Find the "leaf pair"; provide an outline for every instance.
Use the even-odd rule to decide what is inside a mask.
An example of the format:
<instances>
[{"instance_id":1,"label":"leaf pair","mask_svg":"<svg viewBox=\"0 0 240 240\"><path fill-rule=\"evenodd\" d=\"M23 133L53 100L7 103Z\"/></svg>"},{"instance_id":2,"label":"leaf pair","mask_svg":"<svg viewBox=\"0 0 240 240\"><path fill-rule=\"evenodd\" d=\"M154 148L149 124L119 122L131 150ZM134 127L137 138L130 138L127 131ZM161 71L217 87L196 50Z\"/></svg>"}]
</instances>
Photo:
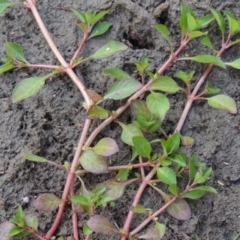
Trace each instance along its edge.
<instances>
[{"instance_id":1,"label":"leaf pair","mask_svg":"<svg viewBox=\"0 0 240 240\"><path fill-rule=\"evenodd\" d=\"M18 5L18 3L11 2L7 0L0 0L0 13L7 9L9 7L16 5Z\"/></svg>"}]
</instances>

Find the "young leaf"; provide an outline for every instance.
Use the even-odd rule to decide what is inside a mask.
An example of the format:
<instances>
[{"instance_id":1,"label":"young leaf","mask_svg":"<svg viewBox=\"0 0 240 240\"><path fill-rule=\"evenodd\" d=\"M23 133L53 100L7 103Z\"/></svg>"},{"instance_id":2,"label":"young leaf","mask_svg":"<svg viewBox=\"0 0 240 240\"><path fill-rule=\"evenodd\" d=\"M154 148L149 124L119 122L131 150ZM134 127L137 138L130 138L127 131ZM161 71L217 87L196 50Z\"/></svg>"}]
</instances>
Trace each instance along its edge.
<instances>
[{"instance_id":1,"label":"young leaf","mask_svg":"<svg viewBox=\"0 0 240 240\"><path fill-rule=\"evenodd\" d=\"M89 172L98 174L99 173L107 173L108 171L108 165L106 159L102 156L95 154L93 150L84 150L80 157L80 162L83 168Z\"/></svg>"},{"instance_id":2,"label":"young leaf","mask_svg":"<svg viewBox=\"0 0 240 240\"><path fill-rule=\"evenodd\" d=\"M168 99L164 94L152 92L148 95L146 103L148 107L151 112L155 115L156 115L162 122L165 117L166 114L170 108L170 104Z\"/></svg>"},{"instance_id":3,"label":"young leaf","mask_svg":"<svg viewBox=\"0 0 240 240\"><path fill-rule=\"evenodd\" d=\"M94 16L93 20L91 22L92 27L93 26L99 21L107 14L108 14L109 11L103 11L101 12L100 12Z\"/></svg>"},{"instance_id":4,"label":"young leaf","mask_svg":"<svg viewBox=\"0 0 240 240\"><path fill-rule=\"evenodd\" d=\"M186 221L190 219L191 217L191 211L189 206L187 202L183 199L178 199L178 200L174 202L167 208L167 212L173 217L179 220L182 220Z\"/></svg>"},{"instance_id":5,"label":"young leaf","mask_svg":"<svg viewBox=\"0 0 240 240\"><path fill-rule=\"evenodd\" d=\"M201 41L201 45L202 44L208 47L213 50L214 50L214 48L210 39L209 36L205 36Z\"/></svg>"},{"instance_id":6,"label":"young leaf","mask_svg":"<svg viewBox=\"0 0 240 240\"><path fill-rule=\"evenodd\" d=\"M9 237L10 237L17 236L15 237L21 236L19 235L23 233L26 234L25 229L21 227L15 227L11 229L9 233Z\"/></svg>"},{"instance_id":7,"label":"young leaf","mask_svg":"<svg viewBox=\"0 0 240 240\"><path fill-rule=\"evenodd\" d=\"M226 67L223 61L218 57L210 55L196 55L198 56L183 58L187 60L191 60L201 63L207 63L215 65L225 69Z\"/></svg>"},{"instance_id":8,"label":"young leaf","mask_svg":"<svg viewBox=\"0 0 240 240\"><path fill-rule=\"evenodd\" d=\"M88 226L86 222L83 224L83 231L84 235L89 235L90 234L94 232L88 227Z\"/></svg>"},{"instance_id":9,"label":"young leaf","mask_svg":"<svg viewBox=\"0 0 240 240\"><path fill-rule=\"evenodd\" d=\"M157 169L157 175L160 180L165 183L169 185L174 184L176 184L177 183L176 176L175 172L170 168L166 167L161 167Z\"/></svg>"},{"instance_id":10,"label":"young leaf","mask_svg":"<svg viewBox=\"0 0 240 240\"><path fill-rule=\"evenodd\" d=\"M147 57L143 57L139 62L134 62L134 64L135 64L137 68L140 73L140 74L144 74L145 71L149 64L148 59Z\"/></svg>"},{"instance_id":11,"label":"young leaf","mask_svg":"<svg viewBox=\"0 0 240 240\"><path fill-rule=\"evenodd\" d=\"M192 14L188 13L187 12L187 17L188 31L195 31L193 30L197 29L197 23L196 19Z\"/></svg>"},{"instance_id":12,"label":"young leaf","mask_svg":"<svg viewBox=\"0 0 240 240\"><path fill-rule=\"evenodd\" d=\"M120 169L118 173L115 178L117 182L118 181L125 181L129 178L128 177L130 169Z\"/></svg>"},{"instance_id":13,"label":"young leaf","mask_svg":"<svg viewBox=\"0 0 240 240\"><path fill-rule=\"evenodd\" d=\"M109 114L107 110L100 106L94 105L88 110L87 114L87 118L90 119L104 119L108 118Z\"/></svg>"},{"instance_id":14,"label":"young leaf","mask_svg":"<svg viewBox=\"0 0 240 240\"><path fill-rule=\"evenodd\" d=\"M210 192L217 194L217 193L216 189L210 186L199 186L192 189L194 190L198 190Z\"/></svg>"},{"instance_id":15,"label":"young leaf","mask_svg":"<svg viewBox=\"0 0 240 240\"><path fill-rule=\"evenodd\" d=\"M4 44L4 48L6 53L8 57L15 61L17 60L21 62L27 63L27 59L26 61L23 50L21 46L13 42L7 42Z\"/></svg>"},{"instance_id":16,"label":"young leaf","mask_svg":"<svg viewBox=\"0 0 240 240\"><path fill-rule=\"evenodd\" d=\"M126 79L120 79L112 85L112 86L104 97L104 99L109 99L120 100L126 98L134 93L142 87L142 84L136 80L130 79L124 80Z\"/></svg>"},{"instance_id":17,"label":"young leaf","mask_svg":"<svg viewBox=\"0 0 240 240\"><path fill-rule=\"evenodd\" d=\"M219 93L220 91L220 89L218 88L213 88L211 87L209 82L207 80L207 82L204 89L205 94L211 95L212 93L214 95Z\"/></svg>"},{"instance_id":18,"label":"young leaf","mask_svg":"<svg viewBox=\"0 0 240 240\"><path fill-rule=\"evenodd\" d=\"M93 150L97 155L106 156L110 156L114 154L119 151L118 145L116 143L112 138L107 137L102 139L94 146Z\"/></svg>"},{"instance_id":19,"label":"young leaf","mask_svg":"<svg viewBox=\"0 0 240 240\"><path fill-rule=\"evenodd\" d=\"M124 71L118 68L110 68L112 69L108 69L104 71L104 75L112 77L119 79L127 79L125 78L131 79L131 76Z\"/></svg>"},{"instance_id":20,"label":"young leaf","mask_svg":"<svg viewBox=\"0 0 240 240\"><path fill-rule=\"evenodd\" d=\"M120 42L116 41L109 41L108 43L96 51L91 57L95 59L100 59L105 58L111 56L120 51L123 51L127 49L127 46L124 44Z\"/></svg>"},{"instance_id":21,"label":"young leaf","mask_svg":"<svg viewBox=\"0 0 240 240\"><path fill-rule=\"evenodd\" d=\"M91 199L90 201L86 196L82 195L80 196L73 196L71 199L72 202L82 204L80 205L86 206L88 207L92 205Z\"/></svg>"},{"instance_id":22,"label":"young leaf","mask_svg":"<svg viewBox=\"0 0 240 240\"><path fill-rule=\"evenodd\" d=\"M94 26L93 30L91 32L90 37L89 35L88 39L104 34L112 25L112 23L105 21L104 22L98 23L98 24Z\"/></svg>"},{"instance_id":23,"label":"young leaf","mask_svg":"<svg viewBox=\"0 0 240 240\"><path fill-rule=\"evenodd\" d=\"M150 211L143 206L144 205L138 204L137 203L136 207L131 208L131 209L134 213L141 214L145 214L149 212Z\"/></svg>"},{"instance_id":24,"label":"young leaf","mask_svg":"<svg viewBox=\"0 0 240 240\"><path fill-rule=\"evenodd\" d=\"M198 199L204 196L205 195L205 191L203 190L192 190L187 192L182 195L182 198L197 199Z\"/></svg>"},{"instance_id":25,"label":"young leaf","mask_svg":"<svg viewBox=\"0 0 240 240\"><path fill-rule=\"evenodd\" d=\"M98 233L107 234L115 232L117 232L117 231L112 225L109 221L109 220L104 217L99 215L96 215L92 217L87 221L87 224L91 230L92 229L94 232Z\"/></svg>"},{"instance_id":26,"label":"young leaf","mask_svg":"<svg viewBox=\"0 0 240 240\"><path fill-rule=\"evenodd\" d=\"M179 192L179 189L177 185L176 184L172 184L170 185L169 185L168 189L174 196L178 196Z\"/></svg>"},{"instance_id":27,"label":"young leaf","mask_svg":"<svg viewBox=\"0 0 240 240\"><path fill-rule=\"evenodd\" d=\"M195 73L195 71L190 71L189 73L185 73L185 72L179 70L178 72L177 70L177 77L181 79L181 80L187 84L189 84L191 81Z\"/></svg>"},{"instance_id":28,"label":"young leaf","mask_svg":"<svg viewBox=\"0 0 240 240\"><path fill-rule=\"evenodd\" d=\"M39 195L37 199L35 200L33 204L35 208L41 211L50 212L54 211L55 210L58 208L59 204L61 204L63 200L54 195L55 194L50 193L47 193Z\"/></svg>"},{"instance_id":29,"label":"young leaf","mask_svg":"<svg viewBox=\"0 0 240 240\"><path fill-rule=\"evenodd\" d=\"M32 96L36 94L43 86L44 85L46 80L49 76L49 75L45 76L39 77L34 77L28 78L23 80L18 83L17 84L13 90L12 95L12 102L15 103Z\"/></svg>"},{"instance_id":30,"label":"young leaf","mask_svg":"<svg viewBox=\"0 0 240 240\"><path fill-rule=\"evenodd\" d=\"M19 4L17 3L11 2L7 0L0 0L0 14L2 12L9 7L15 5Z\"/></svg>"},{"instance_id":31,"label":"young leaf","mask_svg":"<svg viewBox=\"0 0 240 240\"><path fill-rule=\"evenodd\" d=\"M177 132L175 133L168 138L166 142L165 147L166 150L168 155L175 153L178 149L180 145L180 134Z\"/></svg>"},{"instance_id":32,"label":"young leaf","mask_svg":"<svg viewBox=\"0 0 240 240\"><path fill-rule=\"evenodd\" d=\"M90 89L86 89L86 91L89 96L94 103L96 103L104 99L103 98L103 97L94 91L95 90Z\"/></svg>"},{"instance_id":33,"label":"young leaf","mask_svg":"<svg viewBox=\"0 0 240 240\"><path fill-rule=\"evenodd\" d=\"M13 69L14 67L15 69L15 65L9 62L7 63L6 63L0 66L0 74L7 72Z\"/></svg>"},{"instance_id":34,"label":"young leaf","mask_svg":"<svg viewBox=\"0 0 240 240\"><path fill-rule=\"evenodd\" d=\"M35 216L30 215L26 215L26 224L29 228L30 227L36 231L37 231L38 225L39 225L38 220Z\"/></svg>"},{"instance_id":35,"label":"young leaf","mask_svg":"<svg viewBox=\"0 0 240 240\"><path fill-rule=\"evenodd\" d=\"M240 58L235 60L232 62L228 62L224 64L232 67L236 69L240 69Z\"/></svg>"},{"instance_id":36,"label":"young leaf","mask_svg":"<svg viewBox=\"0 0 240 240\"><path fill-rule=\"evenodd\" d=\"M186 166L186 161L181 154L176 154L172 156L171 157L170 159L174 162L178 164L179 166L184 167Z\"/></svg>"},{"instance_id":37,"label":"young leaf","mask_svg":"<svg viewBox=\"0 0 240 240\"><path fill-rule=\"evenodd\" d=\"M181 3L181 12L180 21L180 25L182 36L183 37L184 37L188 30L188 15L187 15L190 11L190 10L186 4L182 2Z\"/></svg>"},{"instance_id":38,"label":"young leaf","mask_svg":"<svg viewBox=\"0 0 240 240\"><path fill-rule=\"evenodd\" d=\"M167 27L165 25L161 24L157 24L155 27L162 35L168 42L171 46L172 42L169 35L169 31Z\"/></svg>"},{"instance_id":39,"label":"young leaf","mask_svg":"<svg viewBox=\"0 0 240 240\"><path fill-rule=\"evenodd\" d=\"M195 38L197 38L203 36L207 34L207 32L196 31L192 31L188 34L189 40L191 40Z\"/></svg>"},{"instance_id":40,"label":"young leaf","mask_svg":"<svg viewBox=\"0 0 240 240\"><path fill-rule=\"evenodd\" d=\"M236 18L235 18L231 12L227 11L225 11L225 14L227 17L229 25L229 30L230 34L234 35L235 34L239 32L240 30L240 25Z\"/></svg>"},{"instance_id":41,"label":"young leaf","mask_svg":"<svg viewBox=\"0 0 240 240\"><path fill-rule=\"evenodd\" d=\"M235 100L227 95L220 94L215 96L214 96L210 98L206 98L208 102L208 104L214 108L227 110L228 111L233 114L235 114L237 113L237 109Z\"/></svg>"},{"instance_id":42,"label":"young leaf","mask_svg":"<svg viewBox=\"0 0 240 240\"><path fill-rule=\"evenodd\" d=\"M186 146L192 146L194 143L194 139L192 137L188 136L182 136L181 134L180 138L181 137L182 144Z\"/></svg>"},{"instance_id":43,"label":"young leaf","mask_svg":"<svg viewBox=\"0 0 240 240\"><path fill-rule=\"evenodd\" d=\"M151 145L147 139L143 137L139 136L136 136L132 138L133 143L136 150L139 154L140 155L143 157L150 159L150 155L152 151L152 149Z\"/></svg>"},{"instance_id":44,"label":"young leaf","mask_svg":"<svg viewBox=\"0 0 240 240\"><path fill-rule=\"evenodd\" d=\"M217 9L210 8L211 11L218 24L220 29L222 33L222 36L225 32L225 21L220 11L216 10Z\"/></svg>"},{"instance_id":45,"label":"young leaf","mask_svg":"<svg viewBox=\"0 0 240 240\"><path fill-rule=\"evenodd\" d=\"M0 225L0 239L3 240L11 240L11 237L9 237L9 233L15 226L14 224L9 221L5 221L7 222L2 222Z\"/></svg>"},{"instance_id":46,"label":"young leaf","mask_svg":"<svg viewBox=\"0 0 240 240\"><path fill-rule=\"evenodd\" d=\"M197 19L197 25L196 29L202 29L207 27L214 19L214 17L212 16L204 16Z\"/></svg>"},{"instance_id":47,"label":"young leaf","mask_svg":"<svg viewBox=\"0 0 240 240\"><path fill-rule=\"evenodd\" d=\"M180 90L180 88L176 82L170 77L166 76L161 76L154 80L149 89L152 90L157 90L169 93L175 93Z\"/></svg>"},{"instance_id":48,"label":"young leaf","mask_svg":"<svg viewBox=\"0 0 240 240\"><path fill-rule=\"evenodd\" d=\"M137 127L135 125L131 124L126 125L120 122L118 122L120 126L121 126L123 130L121 136L122 141L127 144L133 146L134 146L133 141L133 137L138 136L143 136L143 134L141 130Z\"/></svg>"},{"instance_id":49,"label":"young leaf","mask_svg":"<svg viewBox=\"0 0 240 240\"><path fill-rule=\"evenodd\" d=\"M85 16L84 12L81 11L74 8L71 8L71 10L79 19L82 23L85 23L87 21Z\"/></svg>"},{"instance_id":50,"label":"young leaf","mask_svg":"<svg viewBox=\"0 0 240 240\"><path fill-rule=\"evenodd\" d=\"M23 156L24 158L30 161L39 162L43 163L48 161L48 160L42 157L32 154L25 153Z\"/></svg>"},{"instance_id":51,"label":"young leaf","mask_svg":"<svg viewBox=\"0 0 240 240\"><path fill-rule=\"evenodd\" d=\"M138 239L147 239L152 240L156 239L157 240L161 240L165 233L166 227L164 224L159 224L161 223L156 222L156 226L155 227L151 227L145 234L139 236Z\"/></svg>"},{"instance_id":52,"label":"young leaf","mask_svg":"<svg viewBox=\"0 0 240 240\"><path fill-rule=\"evenodd\" d=\"M189 161L189 181L192 181L194 178L197 170L196 169L197 154L195 154L197 153L193 154Z\"/></svg>"}]
</instances>

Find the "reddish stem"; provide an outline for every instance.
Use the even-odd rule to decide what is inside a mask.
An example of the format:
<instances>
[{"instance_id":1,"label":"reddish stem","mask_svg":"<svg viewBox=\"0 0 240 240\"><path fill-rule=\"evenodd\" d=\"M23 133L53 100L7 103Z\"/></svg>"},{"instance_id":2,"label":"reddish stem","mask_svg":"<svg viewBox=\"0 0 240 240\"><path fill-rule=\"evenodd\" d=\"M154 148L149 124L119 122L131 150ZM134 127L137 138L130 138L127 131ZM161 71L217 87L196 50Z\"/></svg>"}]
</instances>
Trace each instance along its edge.
<instances>
[{"instance_id":1,"label":"reddish stem","mask_svg":"<svg viewBox=\"0 0 240 240\"><path fill-rule=\"evenodd\" d=\"M181 129L185 121L194 100L196 100L196 96L199 91L199 90L205 81L211 71L213 67L213 64L209 64L207 68L200 79L199 80L193 91L188 97L188 99L183 112L175 130L175 131L180 132ZM217 57L220 57L222 54L229 46L228 46L232 36L230 35L229 35L225 43L223 44L221 49L217 55Z\"/></svg>"},{"instance_id":2,"label":"reddish stem","mask_svg":"<svg viewBox=\"0 0 240 240\"><path fill-rule=\"evenodd\" d=\"M62 199L66 200L68 197L71 187L72 183L74 182L75 176L76 167L79 160L80 154L81 154L83 145L89 129L90 123L91 125L91 120L87 119L86 120L83 129L77 148L68 176L66 182L63 193L62 198ZM52 237L56 230L62 218L62 217L65 207L67 201L64 201L60 204L57 215L53 224L51 228L46 235L46 239L50 239Z\"/></svg>"},{"instance_id":3,"label":"reddish stem","mask_svg":"<svg viewBox=\"0 0 240 240\"><path fill-rule=\"evenodd\" d=\"M60 66L55 65L51 65L37 64L27 64L23 67L34 68L41 68L50 69L54 69L54 70L59 68Z\"/></svg>"},{"instance_id":4,"label":"reddish stem","mask_svg":"<svg viewBox=\"0 0 240 240\"><path fill-rule=\"evenodd\" d=\"M71 202L72 210L72 216L73 228L74 236L74 240L79 240L78 222L78 218L77 213L74 208L74 204L72 203ZM75 196L74 195L73 184L72 184L70 192L71 197Z\"/></svg>"}]
</instances>

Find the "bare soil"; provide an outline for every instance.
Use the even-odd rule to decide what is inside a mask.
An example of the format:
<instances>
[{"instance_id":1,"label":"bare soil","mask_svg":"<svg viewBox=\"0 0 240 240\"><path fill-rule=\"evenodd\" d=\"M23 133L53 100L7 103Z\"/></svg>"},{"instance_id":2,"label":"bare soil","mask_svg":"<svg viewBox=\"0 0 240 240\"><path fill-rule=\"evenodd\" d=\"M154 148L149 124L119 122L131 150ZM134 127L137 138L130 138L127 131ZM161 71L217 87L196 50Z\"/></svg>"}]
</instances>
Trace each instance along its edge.
<instances>
[{"instance_id":1,"label":"bare soil","mask_svg":"<svg viewBox=\"0 0 240 240\"><path fill-rule=\"evenodd\" d=\"M67 76L59 76L47 81L43 89L35 96L16 104L11 103L11 93L15 84L26 77L44 75L49 71L37 69L21 69L0 76L0 222L6 221L13 216L18 206L22 205L26 213L36 215L39 219L41 232L45 232L50 227L55 215L39 212L32 207L33 200L41 193L52 192L60 197L67 176L61 171L47 165L26 162L21 155L26 152L34 153L61 164L72 159L81 130L78 123L83 123L86 114L81 104L83 100L78 90ZM38 3L40 13L59 49L67 60L70 60L82 36L80 29L76 25L77 18L66 8L71 6L85 11L90 9L99 11L109 9L111 13L105 18L114 25L106 35L89 40L82 55L88 56L109 40L120 40L129 46L129 50L109 58L84 64L79 69L82 73L87 87L94 89L100 94L104 94L114 80L103 77L103 70L112 67L119 67L138 78L133 62L144 56L148 56L150 63L149 71L155 71L169 56L169 48L166 42L153 27L157 23L163 23L168 26L175 44L179 44L180 34L178 21L180 13L180 0L169 0L169 9L155 10L165 0L87 0L45 0ZM193 107L182 130L182 134L192 136L195 140L195 146L186 149L189 155L197 151L200 160L213 168L212 179L207 183L217 189L218 195L208 194L198 201L189 201L193 217L187 222L175 220L166 213L160 216L159 220L167 225L165 240L173 239L232 240L240 230L240 137L239 130L240 114L232 115L224 111L213 109L203 102L197 102ZM10 8L0 18L0 46L7 40L16 42L22 46L29 63L59 64L47 45L30 12L22 8ZM215 68L208 79L215 86L236 100L239 111L240 101L240 73L236 70ZM116 202L116 207L108 207L100 212L121 227L124 222L138 184L133 184L128 187L124 196ZM225 1L219 0L187 0L186 3L200 16L209 14L209 6L222 10L229 10L240 18L240 1L232 0ZM120 141L120 127L113 122L98 137L109 136L118 141L120 152L111 158L111 165L128 163L131 155L130 149ZM165 122L166 133L172 133L181 114L186 100L182 93L169 95L172 107ZM206 66L190 62L177 62L164 74L175 77L177 70L196 70L195 82L199 78ZM162 204L161 197L153 189L147 189L141 201L143 205L156 211ZM70 236L71 232L71 212L69 208L56 235ZM181 56L210 52L196 41L191 42ZM108 178L107 174L103 176L88 174L84 178L88 188L92 187ZM223 61L232 61L240 56L240 47L236 46L226 52L223 56ZM221 35L215 23L209 27L209 33L217 48L220 43ZM121 104L109 100L104 106L113 110ZM94 235L92 239L118 239L117 236ZM130 113L126 112L120 119L125 122L130 122ZM138 225L142 217L136 217L133 223L133 227ZM25 197L29 197L29 203L22 202ZM4 56L4 50L1 46L0 57ZM100 123L95 121L92 128ZM86 218L82 215L81 220Z\"/></svg>"}]
</instances>

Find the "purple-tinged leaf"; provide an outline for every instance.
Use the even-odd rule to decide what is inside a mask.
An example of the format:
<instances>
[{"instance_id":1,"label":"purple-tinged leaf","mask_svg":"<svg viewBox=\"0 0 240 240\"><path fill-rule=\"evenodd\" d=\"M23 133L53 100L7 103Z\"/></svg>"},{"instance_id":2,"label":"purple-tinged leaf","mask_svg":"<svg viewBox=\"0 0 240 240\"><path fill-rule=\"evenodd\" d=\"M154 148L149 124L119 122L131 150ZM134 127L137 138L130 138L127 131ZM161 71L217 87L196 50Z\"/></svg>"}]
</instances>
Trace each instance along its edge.
<instances>
[{"instance_id":1,"label":"purple-tinged leaf","mask_svg":"<svg viewBox=\"0 0 240 240\"><path fill-rule=\"evenodd\" d=\"M89 172L98 174L101 173L107 173L108 171L108 165L106 159L102 156L95 154L96 153L92 150L84 150L80 157L80 162L83 168Z\"/></svg>"},{"instance_id":2,"label":"purple-tinged leaf","mask_svg":"<svg viewBox=\"0 0 240 240\"><path fill-rule=\"evenodd\" d=\"M156 222L156 226L149 229L146 233L146 234L139 236L138 239L142 239L155 240L159 240L163 238L161 237L163 237L165 233L166 227L164 224L159 224L161 223Z\"/></svg>"},{"instance_id":3,"label":"purple-tinged leaf","mask_svg":"<svg viewBox=\"0 0 240 240\"><path fill-rule=\"evenodd\" d=\"M97 103L98 102L104 99L103 98L103 97L97 93L93 90L91 89L87 89L86 91L89 96L93 102Z\"/></svg>"},{"instance_id":4,"label":"purple-tinged leaf","mask_svg":"<svg viewBox=\"0 0 240 240\"><path fill-rule=\"evenodd\" d=\"M34 202L33 204L35 208L41 211L50 212L56 210L58 208L59 204L61 204L63 200L54 195L55 194L49 193L44 193L46 194L41 194Z\"/></svg>"},{"instance_id":5,"label":"purple-tinged leaf","mask_svg":"<svg viewBox=\"0 0 240 240\"><path fill-rule=\"evenodd\" d=\"M9 236L9 232L16 226L14 224L8 221L1 223L0 226L0 239L3 240L9 240L13 239Z\"/></svg>"},{"instance_id":6,"label":"purple-tinged leaf","mask_svg":"<svg viewBox=\"0 0 240 240\"><path fill-rule=\"evenodd\" d=\"M94 146L93 150L97 155L106 156L104 157L110 156L114 154L119 151L118 145L116 143L112 138L107 137L102 139Z\"/></svg>"},{"instance_id":7,"label":"purple-tinged leaf","mask_svg":"<svg viewBox=\"0 0 240 240\"><path fill-rule=\"evenodd\" d=\"M74 202L72 202L72 204L74 211L75 211L79 214L82 214L86 212L86 211L82 204Z\"/></svg>"},{"instance_id":8,"label":"purple-tinged leaf","mask_svg":"<svg viewBox=\"0 0 240 240\"><path fill-rule=\"evenodd\" d=\"M87 224L91 230L92 229L94 232L98 233L107 234L115 232L118 232L112 225L109 221L109 220L104 217L99 215L95 215L88 220Z\"/></svg>"},{"instance_id":9,"label":"purple-tinged leaf","mask_svg":"<svg viewBox=\"0 0 240 240\"><path fill-rule=\"evenodd\" d=\"M186 146L192 146L194 143L194 139L192 137L188 136L182 136L181 134L180 138L181 137L182 144Z\"/></svg>"},{"instance_id":10,"label":"purple-tinged leaf","mask_svg":"<svg viewBox=\"0 0 240 240\"><path fill-rule=\"evenodd\" d=\"M179 199L173 203L167 208L167 212L173 217L179 220L183 220L185 221L190 219L191 217L191 211L189 206L187 202L183 199Z\"/></svg>"},{"instance_id":11,"label":"purple-tinged leaf","mask_svg":"<svg viewBox=\"0 0 240 240\"><path fill-rule=\"evenodd\" d=\"M108 118L109 114L107 110L102 107L94 105L95 106L93 106L88 110L87 114L87 118L90 119L104 119Z\"/></svg>"},{"instance_id":12,"label":"purple-tinged leaf","mask_svg":"<svg viewBox=\"0 0 240 240\"><path fill-rule=\"evenodd\" d=\"M127 185L137 180L138 179L133 179L122 182L118 182L114 179L110 179L106 181L102 184L106 187L106 193L105 191L104 195L109 197L113 200L116 200L122 196L125 188Z\"/></svg>"}]
</instances>

